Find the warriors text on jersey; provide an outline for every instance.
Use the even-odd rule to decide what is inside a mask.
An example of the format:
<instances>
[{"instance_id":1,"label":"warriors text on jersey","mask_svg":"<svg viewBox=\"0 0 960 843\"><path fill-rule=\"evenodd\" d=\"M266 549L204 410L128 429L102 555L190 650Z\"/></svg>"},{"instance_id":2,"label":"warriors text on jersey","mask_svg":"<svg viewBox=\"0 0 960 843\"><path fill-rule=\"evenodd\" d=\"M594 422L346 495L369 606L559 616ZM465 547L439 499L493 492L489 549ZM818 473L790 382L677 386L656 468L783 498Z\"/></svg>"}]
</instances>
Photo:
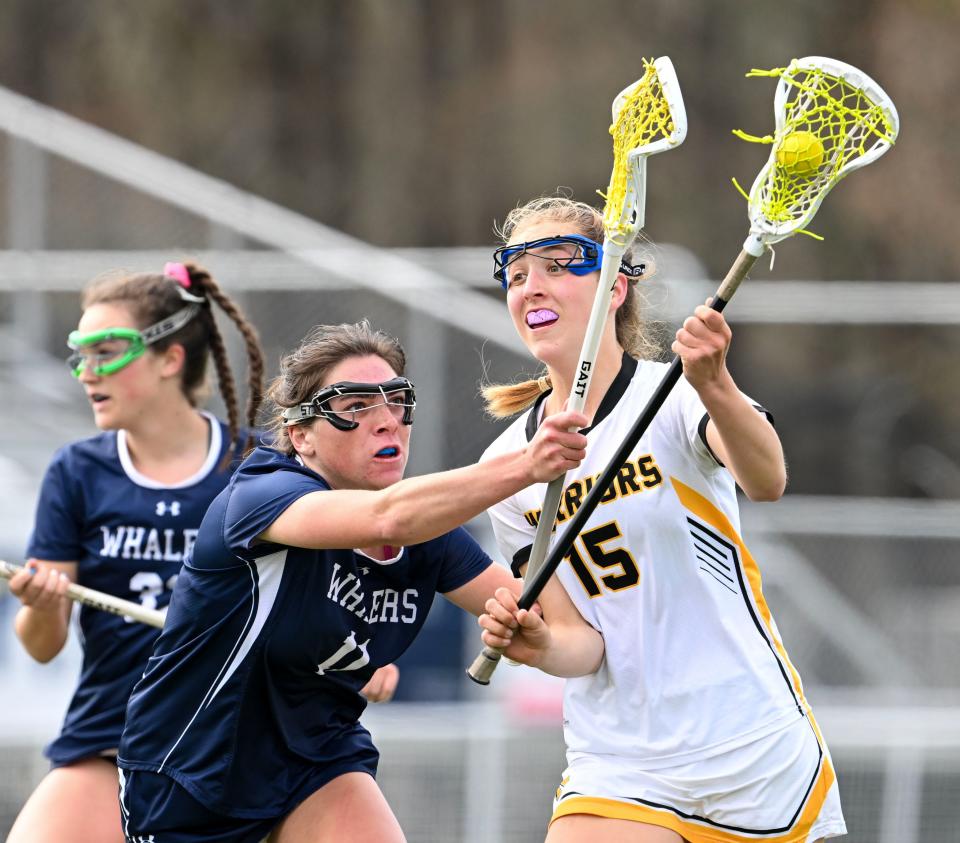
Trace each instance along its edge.
<instances>
[{"instance_id":1,"label":"warriors text on jersey","mask_svg":"<svg viewBox=\"0 0 960 843\"><path fill-rule=\"evenodd\" d=\"M77 563L78 581L83 586L141 603L148 608L165 608L184 557L190 551L206 507L225 486L231 471L220 467L228 442L225 426L206 413L211 428L207 461L194 476L172 486L161 485L138 473L127 450L125 432L108 432L65 446L56 453L43 480L27 556L35 559ZM83 670L59 737L47 747L46 753L56 766L118 748L126 700L143 670L158 633L156 629L81 605L78 615L83 647Z\"/></svg>"},{"instance_id":2,"label":"warriors text on jersey","mask_svg":"<svg viewBox=\"0 0 960 843\"><path fill-rule=\"evenodd\" d=\"M436 591L449 592L477 577L491 562L462 528L425 543L401 549L396 557L381 563L355 550L310 550L257 541L257 537L300 497L329 489L324 480L297 460L267 448L257 448L241 466L226 490L213 502L203 522L193 552L177 582L164 629L145 674L131 696L118 763L122 769L164 773L209 808L225 815L248 818L282 816L317 787L317 771L346 763L352 746L357 756L373 751L368 734L357 722L366 702L359 692L376 668L395 661L413 640L424 621Z\"/></svg>"},{"instance_id":3,"label":"warriors text on jersey","mask_svg":"<svg viewBox=\"0 0 960 843\"><path fill-rule=\"evenodd\" d=\"M605 635L606 658L596 674L567 681L564 703L567 749L635 758L647 769L697 761L773 732L807 714L800 681L789 661L765 601L756 563L741 540L734 480L711 453L705 441L706 412L695 390L681 378L593 514L557 573L584 618ZM603 400L588 434L587 459L567 477L559 518L569 519L615 452L663 376L665 365L624 357L623 367ZM507 559L526 560L546 487L542 484L530 487L490 509L498 546ZM522 446L536 432L542 401L514 423L488 448L484 459Z\"/></svg>"}]
</instances>

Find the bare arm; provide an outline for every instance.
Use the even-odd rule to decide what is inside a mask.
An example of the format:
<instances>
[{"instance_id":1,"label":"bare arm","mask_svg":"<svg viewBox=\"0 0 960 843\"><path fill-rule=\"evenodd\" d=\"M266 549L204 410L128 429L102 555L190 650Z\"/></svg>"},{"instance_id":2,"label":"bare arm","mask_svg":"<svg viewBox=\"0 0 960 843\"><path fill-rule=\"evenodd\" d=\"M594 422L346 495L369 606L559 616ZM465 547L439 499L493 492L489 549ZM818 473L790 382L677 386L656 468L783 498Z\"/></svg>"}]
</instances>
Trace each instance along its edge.
<instances>
[{"instance_id":1,"label":"bare arm","mask_svg":"<svg viewBox=\"0 0 960 843\"><path fill-rule=\"evenodd\" d=\"M786 483L786 470L781 443L774 427L743 398L725 364L732 333L721 313L701 305L677 333L672 350L682 358L685 377L697 391L710 417L706 430L707 443L719 459L729 470L748 498L755 501L777 500L783 493Z\"/></svg>"},{"instance_id":2,"label":"bare arm","mask_svg":"<svg viewBox=\"0 0 960 843\"><path fill-rule=\"evenodd\" d=\"M77 566L75 562L50 562L31 559L25 567L11 578L9 584L10 592L23 603L15 618L14 625L16 634L27 653L38 662L45 663L53 659L63 648L67 640L71 603L64 595L69 584L76 578Z\"/></svg>"},{"instance_id":3,"label":"bare arm","mask_svg":"<svg viewBox=\"0 0 960 843\"><path fill-rule=\"evenodd\" d=\"M522 587L522 582L514 577L509 570L496 563L490 565L479 575L464 585L452 591L445 593L445 597L456 605L475 616L480 616L485 610L486 603L495 593L500 588L505 588L518 597Z\"/></svg>"},{"instance_id":4,"label":"bare arm","mask_svg":"<svg viewBox=\"0 0 960 843\"><path fill-rule=\"evenodd\" d=\"M368 682L361 690L361 694L370 702L379 703L389 702L394 696L399 680L399 668L392 663L377 669Z\"/></svg>"},{"instance_id":5,"label":"bare arm","mask_svg":"<svg viewBox=\"0 0 960 843\"><path fill-rule=\"evenodd\" d=\"M707 442L720 461L730 470L738 484L751 501L776 501L783 495L786 483L786 470L781 443L775 429L765 417L747 402L734 386L732 395L719 395L708 400L701 395L710 416L706 429Z\"/></svg>"},{"instance_id":6,"label":"bare arm","mask_svg":"<svg viewBox=\"0 0 960 843\"><path fill-rule=\"evenodd\" d=\"M546 619L537 611L538 605L531 611L518 609L515 592L509 588L498 588L494 596L486 601L485 612L479 619L484 645L503 648L507 657L559 677L574 677L593 673L600 667L604 654L604 643L601 634L585 621L571 601L561 583L554 576L548 582L540 596Z\"/></svg>"},{"instance_id":7,"label":"bare arm","mask_svg":"<svg viewBox=\"0 0 960 843\"><path fill-rule=\"evenodd\" d=\"M585 453L586 437L574 431L586 425L587 418L579 413L562 412L546 420L533 440L524 449L467 467L403 480L382 490L335 490L308 494L291 504L260 537L264 540L297 547L316 548L349 548L383 544L408 546L446 533L484 511L493 504L533 483L547 481L578 466Z\"/></svg>"}]
</instances>

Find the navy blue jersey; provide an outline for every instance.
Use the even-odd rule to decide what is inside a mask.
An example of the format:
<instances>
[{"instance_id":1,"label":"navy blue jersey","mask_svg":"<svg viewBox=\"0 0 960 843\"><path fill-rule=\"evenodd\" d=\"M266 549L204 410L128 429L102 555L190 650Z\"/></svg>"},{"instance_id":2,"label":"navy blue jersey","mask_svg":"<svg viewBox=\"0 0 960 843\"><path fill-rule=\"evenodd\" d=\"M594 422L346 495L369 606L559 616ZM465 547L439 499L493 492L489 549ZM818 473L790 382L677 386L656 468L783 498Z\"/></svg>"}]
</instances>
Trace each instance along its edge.
<instances>
[{"instance_id":1,"label":"navy blue jersey","mask_svg":"<svg viewBox=\"0 0 960 843\"><path fill-rule=\"evenodd\" d=\"M298 461L268 448L257 448L243 464L206 513L191 557L178 578L165 625L145 674L131 696L118 764L122 769L154 771L169 775L196 799L224 814L240 817L282 816L310 793L305 790L321 770L342 757L344 740L356 740L358 753L369 749L369 737L357 721L366 703L359 692L377 668L396 660L414 639L425 620L435 592L449 592L477 577L491 562L462 527L431 541L400 549L396 558L380 563L355 550L302 549L256 540L292 502L307 494L330 489L323 479Z\"/></svg>"},{"instance_id":2,"label":"navy blue jersey","mask_svg":"<svg viewBox=\"0 0 960 843\"><path fill-rule=\"evenodd\" d=\"M209 415L211 435L207 461L193 477L173 486L163 486L140 474L132 464L123 431L106 433L62 447L55 455L45 475L39 497L34 529L29 541L27 556L43 560L77 562L79 584L154 608L165 607L185 555L191 549L206 507L226 485L231 472L220 467L228 441L226 426ZM118 748L127 697L141 675L158 633L157 629L81 605L79 617L83 655L82 672L59 736L44 752L56 766Z\"/></svg>"}]
</instances>

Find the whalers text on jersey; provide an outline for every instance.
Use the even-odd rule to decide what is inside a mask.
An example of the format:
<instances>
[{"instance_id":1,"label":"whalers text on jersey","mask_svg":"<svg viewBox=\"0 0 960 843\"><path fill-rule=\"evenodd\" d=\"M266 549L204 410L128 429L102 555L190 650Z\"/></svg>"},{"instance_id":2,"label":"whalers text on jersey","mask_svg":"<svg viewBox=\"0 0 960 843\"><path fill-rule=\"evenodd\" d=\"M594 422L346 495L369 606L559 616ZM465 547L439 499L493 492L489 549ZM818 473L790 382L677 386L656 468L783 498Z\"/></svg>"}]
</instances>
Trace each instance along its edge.
<instances>
[{"instance_id":1,"label":"whalers text on jersey","mask_svg":"<svg viewBox=\"0 0 960 843\"><path fill-rule=\"evenodd\" d=\"M416 599L419 593L417 589L409 588L399 592L390 588L377 589L371 593L371 599L367 601L360 579L353 573L347 572L341 573L342 569L339 563L334 563L327 597L368 623L379 623L383 622L413 624L417 618Z\"/></svg>"},{"instance_id":2,"label":"whalers text on jersey","mask_svg":"<svg viewBox=\"0 0 960 843\"><path fill-rule=\"evenodd\" d=\"M122 525L118 526L101 526L102 542L100 557L173 562L181 562L193 548L198 530L194 528L181 529L167 528L160 530L153 527L147 528L143 526Z\"/></svg>"}]
</instances>

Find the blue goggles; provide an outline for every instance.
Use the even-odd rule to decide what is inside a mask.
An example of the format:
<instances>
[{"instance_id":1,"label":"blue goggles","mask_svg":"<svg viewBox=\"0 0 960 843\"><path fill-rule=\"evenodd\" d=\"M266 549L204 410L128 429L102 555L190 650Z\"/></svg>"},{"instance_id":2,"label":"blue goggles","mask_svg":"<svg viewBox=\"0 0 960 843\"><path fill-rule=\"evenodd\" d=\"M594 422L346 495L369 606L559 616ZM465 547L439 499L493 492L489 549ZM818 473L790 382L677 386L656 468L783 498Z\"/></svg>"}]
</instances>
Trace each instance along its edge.
<instances>
[{"instance_id":1,"label":"blue goggles","mask_svg":"<svg viewBox=\"0 0 960 843\"><path fill-rule=\"evenodd\" d=\"M500 282L505 291L508 287L507 269L510 265L524 255L546 260L578 276L587 275L599 269L603 259L603 248L601 244L582 235L560 235L497 248L493 255L495 265L494 278ZM622 260L619 270L632 278L639 278L645 272L645 264L634 265Z\"/></svg>"}]
</instances>

